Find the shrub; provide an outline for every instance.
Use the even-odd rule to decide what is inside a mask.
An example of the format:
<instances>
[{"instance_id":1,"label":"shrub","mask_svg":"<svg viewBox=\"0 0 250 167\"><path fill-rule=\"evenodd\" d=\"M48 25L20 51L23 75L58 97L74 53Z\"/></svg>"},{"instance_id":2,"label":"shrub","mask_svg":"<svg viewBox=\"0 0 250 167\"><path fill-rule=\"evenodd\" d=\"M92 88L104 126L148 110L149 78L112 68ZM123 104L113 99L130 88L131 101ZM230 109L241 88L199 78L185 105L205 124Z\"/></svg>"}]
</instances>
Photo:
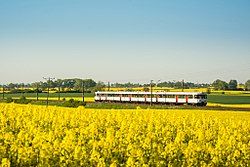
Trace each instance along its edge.
<instances>
[{"instance_id":1,"label":"shrub","mask_svg":"<svg viewBox=\"0 0 250 167\"><path fill-rule=\"evenodd\" d=\"M6 102L9 103L13 102L13 101L12 97L7 97Z\"/></svg>"},{"instance_id":2,"label":"shrub","mask_svg":"<svg viewBox=\"0 0 250 167\"><path fill-rule=\"evenodd\" d=\"M206 91L208 95L209 94L211 93L211 89L209 88L208 87Z\"/></svg>"},{"instance_id":3,"label":"shrub","mask_svg":"<svg viewBox=\"0 0 250 167\"><path fill-rule=\"evenodd\" d=\"M75 108L81 106L85 106L86 105L85 101L83 104L83 102L72 99L69 99L71 100L65 101L62 105L62 106L67 107L74 107Z\"/></svg>"},{"instance_id":4,"label":"shrub","mask_svg":"<svg viewBox=\"0 0 250 167\"><path fill-rule=\"evenodd\" d=\"M21 104L27 104L31 102L32 101L25 98L27 97L24 96L22 96L18 99L13 101L16 103Z\"/></svg>"}]
</instances>

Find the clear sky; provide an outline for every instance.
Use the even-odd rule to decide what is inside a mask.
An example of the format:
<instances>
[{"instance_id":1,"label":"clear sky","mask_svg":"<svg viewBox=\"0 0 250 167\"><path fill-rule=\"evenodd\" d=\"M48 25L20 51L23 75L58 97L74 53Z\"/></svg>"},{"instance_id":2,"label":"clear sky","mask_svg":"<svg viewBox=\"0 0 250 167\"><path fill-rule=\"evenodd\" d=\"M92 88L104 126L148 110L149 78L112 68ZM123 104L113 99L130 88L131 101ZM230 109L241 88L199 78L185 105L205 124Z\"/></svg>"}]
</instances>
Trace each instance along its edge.
<instances>
[{"instance_id":1,"label":"clear sky","mask_svg":"<svg viewBox=\"0 0 250 167\"><path fill-rule=\"evenodd\" d=\"M240 83L250 79L250 0L104 0L0 0L0 83L41 81L42 77L71 78L75 77L84 78L92 78L97 81L112 82L148 82L152 79L165 81L182 80L197 82L211 82L218 78L227 81L231 79L237 79Z\"/></svg>"}]
</instances>

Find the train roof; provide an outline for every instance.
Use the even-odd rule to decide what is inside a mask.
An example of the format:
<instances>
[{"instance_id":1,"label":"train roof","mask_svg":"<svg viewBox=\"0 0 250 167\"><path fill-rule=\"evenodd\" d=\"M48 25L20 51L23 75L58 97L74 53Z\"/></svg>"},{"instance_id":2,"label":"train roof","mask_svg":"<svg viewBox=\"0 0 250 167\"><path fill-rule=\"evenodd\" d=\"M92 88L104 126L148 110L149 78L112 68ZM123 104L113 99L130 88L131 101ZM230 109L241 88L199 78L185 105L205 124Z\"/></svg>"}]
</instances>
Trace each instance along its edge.
<instances>
[{"instance_id":1,"label":"train roof","mask_svg":"<svg viewBox=\"0 0 250 167\"><path fill-rule=\"evenodd\" d=\"M202 92L152 92L153 93L151 94L166 95L203 95L207 93ZM117 92L113 91L115 92L111 91L99 91L94 93L99 94L127 94L131 95L136 94L145 94L150 95L151 93L151 92L144 92L136 91L138 92L122 91L119 92L115 91Z\"/></svg>"}]
</instances>

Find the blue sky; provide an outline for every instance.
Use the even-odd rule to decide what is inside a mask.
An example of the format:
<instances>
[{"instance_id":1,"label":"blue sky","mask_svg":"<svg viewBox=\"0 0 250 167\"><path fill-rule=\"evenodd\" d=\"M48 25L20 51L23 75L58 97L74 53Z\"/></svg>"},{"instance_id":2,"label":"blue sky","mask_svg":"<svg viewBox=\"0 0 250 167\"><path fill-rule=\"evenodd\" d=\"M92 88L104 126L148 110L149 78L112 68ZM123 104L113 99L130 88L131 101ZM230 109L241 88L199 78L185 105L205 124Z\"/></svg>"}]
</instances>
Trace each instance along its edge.
<instances>
[{"instance_id":1,"label":"blue sky","mask_svg":"<svg viewBox=\"0 0 250 167\"><path fill-rule=\"evenodd\" d=\"M208 0L180 0L176 1L160 0L125 0L121 1L115 0L70 0L27 0L23 1L15 0L0 0L0 83L19 82L31 82L40 81L45 76L60 78L91 78L107 82L148 82L152 79L165 81L182 80L197 82L211 82L218 78L224 80L237 79L240 83L250 79L250 0Z\"/></svg>"}]
</instances>

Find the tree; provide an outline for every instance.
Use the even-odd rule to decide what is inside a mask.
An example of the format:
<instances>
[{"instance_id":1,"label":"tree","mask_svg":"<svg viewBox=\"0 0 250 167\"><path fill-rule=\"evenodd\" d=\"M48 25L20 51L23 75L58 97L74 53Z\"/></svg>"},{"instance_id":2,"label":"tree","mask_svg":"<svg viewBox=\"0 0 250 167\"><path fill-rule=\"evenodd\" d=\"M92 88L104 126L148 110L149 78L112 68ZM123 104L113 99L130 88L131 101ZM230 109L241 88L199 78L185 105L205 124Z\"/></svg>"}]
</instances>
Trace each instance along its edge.
<instances>
[{"instance_id":1,"label":"tree","mask_svg":"<svg viewBox=\"0 0 250 167\"><path fill-rule=\"evenodd\" d=\"M224 90L228 89L228 84L224 81L217 79L217 80L213 82L212 86L213 86L215 90Z\"/></svg>"},{"instance_id":2,"label":"tree","mask_svg":"<svg viewBox=\"0 0 250 167\"><path fill-rule=\"evenodd\" d=\"M84 81L83 79L84 85L86 88L91 88L96 86L96 82L94 80L90 79L85 79Z\"/></svg>"},{"instance_id":3,"label":"tree","mask_svg":"<svg viewBox=\"0 0 250 167\"><path fill-rule=\"evenodd\" d=\"M74 88L74 90L76 90L80 92L82 88L82 86L83 80L81 79L75 79Z\"/></svg>"},{"instance_id":4,"label":"tree","mask_svg":"<svg viewBox=\"0 0 250 167\"><path fill-rule=\"evenodd\" d=\"M143 91L145 92L149 92L151 90L147 87L143 87Z\"/></svg>"},{"instance_id":5,"label":"tree","mask_svg":"<svg viewBox=\"0 0 250 167\"><path fill-rule=\"evenodd\" d=\"M228 88L231 90L236 90L237 88L238 83L237 82L236 80L230 80L230 82L228 84Z\"/></svg>"},{"instance_id":6,"label":"tree","mask_svg":"<svg viewBox=\"0 0 250 167\"><path fill-rule=\"evenodd\" d=\"M250 90L250 80L248 80L245 84L245 88L246 90Z\"/></svg>"},{"instance_id":7,"label":"tree","mask_svg":"<svg viewBox=\"0 0 250 167\"><path fill-rule=\"evenodd\" d=\"M96 86L92 88L93 93L94 92L98 91L102 91L105 87L105 83L100 81L96 84Z\"/></svg>"},{"instance_id":8,"label":"tree","mask_svg":"<svg viewBox=\"0 0 250 167\"><path fill-rule=\"evenodd\" d=\"M17 86L17 84L10 83L9 85L8 83L8 87L11 89L15 89Z\"/></svg>"},{"instance_id":9,"label":"tree","mask_svg":"<svg viewBox=\"0 0 250 167\"><path fill-rule=\"evenodd\" d=\"M209 94L211 93L211 89L208 87L206 91L208 95Z\"/></svg>"},{"instance_id":10,"label":"tree","mask_svg":"<svg viewBox=\"0 0 250 167\"><path fill-rule=\"evenodd\" d=\"M85 80L79 79L74 79L75 81L74 85L74 89L80 91L82 88L82 81L84 85L85 90L86 89L93 88L96 86L96 82L94 80L90 79L83 79Z\"/></svg>"}]
</instances>

